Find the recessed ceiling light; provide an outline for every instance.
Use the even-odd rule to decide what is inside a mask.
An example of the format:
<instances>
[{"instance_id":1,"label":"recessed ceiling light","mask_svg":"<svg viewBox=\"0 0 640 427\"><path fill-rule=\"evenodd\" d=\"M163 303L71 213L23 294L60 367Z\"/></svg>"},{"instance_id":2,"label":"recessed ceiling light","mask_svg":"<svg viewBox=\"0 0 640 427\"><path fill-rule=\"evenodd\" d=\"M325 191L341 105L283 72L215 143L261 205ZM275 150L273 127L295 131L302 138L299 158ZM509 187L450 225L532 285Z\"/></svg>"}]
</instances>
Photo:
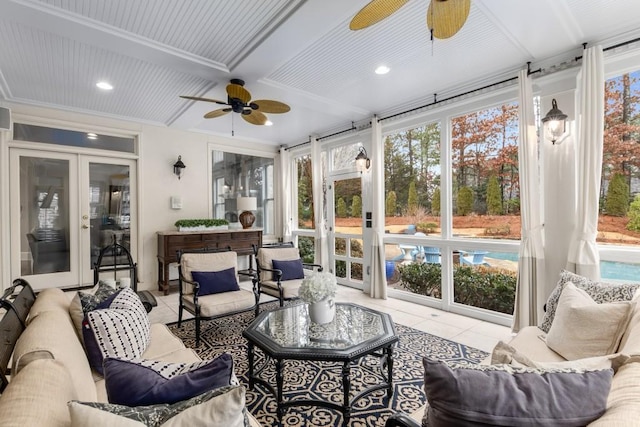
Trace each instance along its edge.
<instances>
[{"instance_id":1,"label":"recessed ceiling light","mask_svg":"<svg viewBox=\"0 0 640 427\"><path fill-rule=\"evenodd\" d=\"M381 75L387 74L390 70L390 69L388 66L384 65L380 65L375 69L375 73Z\"/></svg>"},{"instance_id":2,"label":"recessed ceiling light","mask_svg":"<svg viewBox=\"0 0 640 427\"><path fill-rule=\"evenodd\" d=\"M99 88L103 90L112 90L113 88L113 86L107 82L105 81L100 81L95 85Z\"/></svg>"},{"instance_id":3,"label":"recessed ceiling light","mask_svg":"<svg viewBox=\"0 0 640 427\"><path fill-rule=\"evenodd\" d=\"M269 120L268 120L265 122L265 126L272 126L273 124L274 123Z\"/></svg>"},{"instance_id":4,"label":"recessed ceiling light","mask_svg":"<svg viewBox=\"0 0 640 427\"><path fill-rule=\"evenodd\" d=\"M93 133L87 133L87 138L93 140L97 139L97 134Z\"/></svg>"}]
</instances>

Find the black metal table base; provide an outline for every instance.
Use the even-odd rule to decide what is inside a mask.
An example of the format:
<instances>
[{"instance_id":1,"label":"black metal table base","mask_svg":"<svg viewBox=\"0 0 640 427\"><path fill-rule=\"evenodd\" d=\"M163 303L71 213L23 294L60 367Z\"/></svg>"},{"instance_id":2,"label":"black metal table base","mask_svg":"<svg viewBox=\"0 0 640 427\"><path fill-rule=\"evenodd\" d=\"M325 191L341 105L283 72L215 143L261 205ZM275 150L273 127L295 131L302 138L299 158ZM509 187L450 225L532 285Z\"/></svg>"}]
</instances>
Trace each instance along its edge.
<instances>
[{"instance_id":1,"label":"black metal table base","mask_svg":"<svg viewBox=\"0 0 640 427\"><path fill-rule=\"evenodd\" d=\"M265 360L258 366L254 367L255 353L255 346L249 341L248 345L249 379L249 388L253 389L256 384L261 384L276 397L278 419L281 425L285 413L288 408L298 406L317 406L340 411L343 415L343 426L347 426L350 419L353 406L358 400L371 393L378 390L387 389L387 399L392 399L393 391L392 375L393 369L393 343L382 348L382 353L370 353L369 356L376 356L381 358L381 375L384 380L382 383L374 385L363 390L350 399L350 391L351 381L350 376L352 364L362 359L365 355L353 360L344 362L341 368L341 373L343 389L343 404L341 405L324 400L314 399L304 399L284 400L283 389L284 389L283 372L285 358L272 358L265 354ZM269 366L270 361L274 362L276 377L276 384L275 388L270 382L260 377L260 373Z\"/></svg>"}]
</instances>

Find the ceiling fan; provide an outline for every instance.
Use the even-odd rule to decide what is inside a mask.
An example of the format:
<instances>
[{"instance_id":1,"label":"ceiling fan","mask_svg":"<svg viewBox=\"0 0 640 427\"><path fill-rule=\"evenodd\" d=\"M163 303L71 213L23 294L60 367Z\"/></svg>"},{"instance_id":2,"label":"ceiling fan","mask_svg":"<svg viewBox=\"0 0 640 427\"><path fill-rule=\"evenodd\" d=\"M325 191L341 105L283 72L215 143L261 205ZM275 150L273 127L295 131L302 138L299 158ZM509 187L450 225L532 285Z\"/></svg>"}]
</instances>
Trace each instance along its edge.
<instances>
[{"instance_id":1,"label":"ceiling fan","mask_svg":"<svg viewBox=\"0 0 640 427\"><path fill-rule=\"evenodd\" d=\"M269 118L263 113L270 113L277 114L289 112L290 108L288 105L278 101L265 99L251 101L251 94L244 86L245 82L240 79L231 79L226 88L228 97L226 102L215 99L191 96L180 96L181 98L198 101L203 101L215 103L226 106L226 107L211 111L204 115L205 119L220 117L230 112L240 113L243 119L249 123L256 125L265 125Z\"/></svg>"},{"instance_id":2,"label":"ceiling fan","mask_svg":"<svg viewBox=\"0 0 640 427\"><path fill-rule=\"evenodd\" d=\"M470 8L470 0L431 0L427 12L427 26L433 38L445 39L453 36L462 28L469 14ZM370 26L393 14L410 0L372 0L359 11L350 22L350 30L359 30Z\"/></svg>"}]
</instances>

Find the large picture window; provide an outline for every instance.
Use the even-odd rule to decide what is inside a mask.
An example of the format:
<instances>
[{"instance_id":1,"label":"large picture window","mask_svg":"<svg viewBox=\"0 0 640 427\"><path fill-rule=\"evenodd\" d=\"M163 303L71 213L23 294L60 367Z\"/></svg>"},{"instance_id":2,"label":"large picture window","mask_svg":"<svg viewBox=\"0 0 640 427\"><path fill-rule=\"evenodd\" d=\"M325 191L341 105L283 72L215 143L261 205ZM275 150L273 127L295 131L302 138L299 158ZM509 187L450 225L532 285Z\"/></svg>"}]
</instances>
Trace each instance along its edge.
<instances>
[{"instance_id":1,"label":"large picture window","mask_svg":"<svg viewBox=\"0 0 640 427\"><path fill-rule=\"evenodd\" d=\"M240 213L237 209L237 197L255 197L257 206L255 214L256 220L253 227L262 228L264 234L274 234L275 230L274 199L274 159L220 151L212 151L212 186L213 190L212 207L215 218L223 218L229 221L233 226L239 226L238 217Z\"/></svg>"}]
</instances>

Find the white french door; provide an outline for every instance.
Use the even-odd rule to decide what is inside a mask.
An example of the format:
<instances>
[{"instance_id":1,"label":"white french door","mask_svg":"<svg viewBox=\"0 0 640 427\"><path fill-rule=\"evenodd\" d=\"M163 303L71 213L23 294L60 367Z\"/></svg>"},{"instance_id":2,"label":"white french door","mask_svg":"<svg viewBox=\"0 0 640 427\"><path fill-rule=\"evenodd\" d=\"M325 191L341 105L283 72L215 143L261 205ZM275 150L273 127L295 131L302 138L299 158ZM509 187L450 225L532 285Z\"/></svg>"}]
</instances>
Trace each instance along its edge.
<instances>
[{"instance_id":1,"label":"white french door","mask_svg":"<svg viewBox=\"0 0 640 427\"><path fill-rule=\"evenodd\" d=\"M19 148L10 148L11 278L23 277L36 289L84 285L93 283L93 265L101 249L115 240L129 248L135 256L136 205L135 160Z\"/></svg>"},{"instance_id":2,"label":"white french door","mask_svg":"<svg viewBox=\"0 0 640 427\"><path fill-rule=\"evenodd\" d=\"M333 213L329 218L330 223L328 236L329 252L329 264L339 283L363 290L363 277L364 273L363 252L362 203L362 180L359 172L342 176L334 179L329 187L330 196L328 199L331 204L330 208ZM360 203L356 202L359 198Z\"/></svg>"}]
</instances>

